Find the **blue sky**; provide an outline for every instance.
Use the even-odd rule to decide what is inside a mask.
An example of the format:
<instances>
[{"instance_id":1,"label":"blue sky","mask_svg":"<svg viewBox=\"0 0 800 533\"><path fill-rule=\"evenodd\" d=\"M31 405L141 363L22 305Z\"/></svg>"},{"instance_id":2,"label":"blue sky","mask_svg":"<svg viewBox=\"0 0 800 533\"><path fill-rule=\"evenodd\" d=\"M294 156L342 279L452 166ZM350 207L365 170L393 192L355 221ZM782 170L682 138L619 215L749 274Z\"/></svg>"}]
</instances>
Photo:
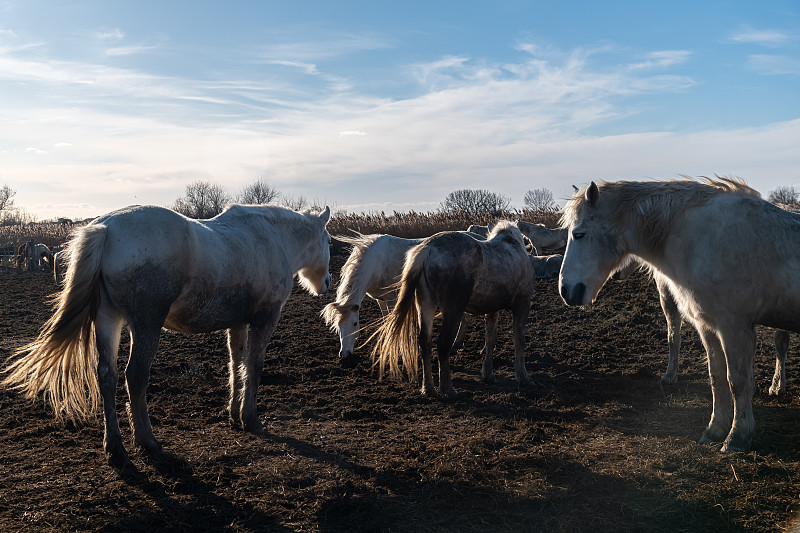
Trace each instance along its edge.
<instances>
[{"instance_id":1,"label":"blue sky","mask_svg":"<svg viewBox=\"0 0 800 533\"><path fill-rule=\"evenodd\" d=\"M350 211L435 210L450 191L478 187L505 195L519 208L526 190L547 187L558 201L589 180L669 178L717 174L742 177L765 195L780 185L800 186L800 5L799 1L681 2L462 1L458 2L202 2L0 0L0 182L17 190L16 205L40 218L94 216L135 202L170 206L193 180L213 181L234 192L262 178L284 193Z\"/></svg>"}]
</instances>

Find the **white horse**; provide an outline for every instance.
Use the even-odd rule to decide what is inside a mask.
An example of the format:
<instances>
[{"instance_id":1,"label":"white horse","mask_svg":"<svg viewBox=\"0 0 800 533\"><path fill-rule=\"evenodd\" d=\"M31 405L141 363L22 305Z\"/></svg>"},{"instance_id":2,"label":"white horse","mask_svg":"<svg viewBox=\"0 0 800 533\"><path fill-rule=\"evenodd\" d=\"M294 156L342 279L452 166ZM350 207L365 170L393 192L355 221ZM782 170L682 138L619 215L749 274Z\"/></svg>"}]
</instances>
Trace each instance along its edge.
<instances>
[{"instance_id":1,"label":"white horse","mask_svg":"<svg viewBox=\"0 0 800 533\"><path fill-rule=\"evenodd\" d=\"M681 327L683 319L674 298L662 280L656 279L656 285L659 295L660 304L667 323L668 359L667 369L661 377L661 382L665 384L676 384L679 368L679 355L682 338ZM774 332L774 340L776 351L776 366L769 392L770 395L780 395L786 390L786 375L785 364L790 342L789 332L777 328ZM626 264L613 274L613 280L625 280L635 271L643 266L631 256Z\"/></svg>"},{"instance_id":2,"label":"white horse","mask_svg":"<svg viewBox=\"0 0 800 533\"><path fill-rule=\"evenodd\" d=\"M259 433L263 429L257 415L256 395L267 345L292 286L294 274L312 294L327 292L331 279L329 272L330 236L325 228L331 213L327 207L321 215L297 213L277 206L235 206L208 220L193 220L161 207L129 207L101 217L77 231L69 244L70 262L62 292L57 296L55 314L48 320L36 340L18 351L19 358L6 369L2 384L21 391L32 400L42 391L54 408L56 418L85 419L95 412L101 399L105 422L104 448L112 465L124 469L132 464L122 442L116 411L117 355L122 325L127 322L132 344L125 375L130 402L129 411L134 443L155 454L162 450L152 431L145 396L150 369L162 327L189 334L227 329L230 358L230 421L248 431Z\"/></svg>"},{"instance_id":3,"label":"white horse","mask_svg":"<svg viewBox=\"0 0 800 533\"><path fill-rule=\"evenodd\" d=\"M525 249L520 231L516 225L507 221L500 221L486 240L480 240L465 232L442 232L426 239L406 254L397 304L376 333L377 341L372 354L382 376L387 366L392 375L400 375L400 360L411 378L417 376L418 360L422 356L423 370L422 394L435 395L431 366L431 342L434 316L438 308L443 314L437 343L437 353L439 364L439 393L448 397L456 396L451 380L449 365L449 355L464 313L486 315L487 343L481 377L488 381L494 380L492 353L497 333L497 320L500 309L512 310L515 351L515 376L520 385L532 384L524 363L524 330L536 281L530 259Z\"/></svg>"},{"instance_id":4,"label":"white horse","mask_svg":"<svg viewBox=\"0 0 800 533\"><path fill-rule=\"evenodd\" d=\"M675 300L682 315L694 324L706 348L713 399L711 419L701 438L700 443L723 442L722 452L750 449L754 428L752 401L754 386L753 367L756 337L754 323L791 331L800 331L800 291L796 282L800 269L800 218L758 198L758 193L741 182L724 177L700 183L689 179L663 182L630 182L594 183L578 192L569 200L562 216L562 224L569 229L569 238L559 279L560 293L567 305L583 305L591 303L609 276L630 253L651 268L656 281L663 284Z\"/></svg>"},{"instance_id":5,"label":"white horse","mask_svg":"<svg viewBox=\"0 0 800 533\"><path fill-rule=\"evenodd\" d=\"M407 251L422 241L422 239L408 239L387 235L359 235L353 236L336 236L336 239L352 245L352 250L341 271L341 278L337 291L336 300L323 308L321 315L331 330L337 332L340 338L340 363L344 366L355 366L359 361L354 352L356 342L360 332L359 312L365 295L375 300L380 308L381 314L384 318L394 306L397 296L396 284L400 276Z\"/></svg>"},{"instance_id":6,"label":"white horse","mask_svg":"<svg viewBox=\"0 0 800 533\"><path fill-rule=\"evenodd\" d=\"M421 243L423 239L408 239L382 234L364 235L352 236L336 236L335 238L352 246L352 250L341 271L340 280L335 301L325 306L321 312L324 321L340 338L340 365L347 367L352 367L358 364L359 358L355 353L355 345L361 330L359 314L365 295L374 299L379 306L382 317L386 317L394 306L398 296L398 285L402 272L406 253L414 246ZM463 322L453 346L452 350L456 351L462 344L468 328L473 322L472 316L465 314Z\"/></svg>"},{"instance_id":7,"label":"white horse","mask_svg":"<svg viewBox=\"0 0 800 533\"><path fill-rule=\"evenodd\" d=\"M566 247L567 237L567 230L564 228L551 229L541 224L537 224L520 221L516 222L522 234L531 244L534 247L533 254L538 256L544 248L553 249L558 249ZM470 225L467 229L468 232L481 236L485 239L493 229L492 225L485 226L477 225Z\"/></svg>"},{"instance_id":8,"label":"white horse","mask_svg":"<svg viewBox=\"0 0 800 533\"><path fill-rule=\"evenodd\" d=\"M566 246L568 235L566 228L561 228L551 229L541 224L536 224L519 221L517 223L520 230L531 242L536 249L541 252L544 248L551 249L560 249Z\"/></svg>"}]
</instances>

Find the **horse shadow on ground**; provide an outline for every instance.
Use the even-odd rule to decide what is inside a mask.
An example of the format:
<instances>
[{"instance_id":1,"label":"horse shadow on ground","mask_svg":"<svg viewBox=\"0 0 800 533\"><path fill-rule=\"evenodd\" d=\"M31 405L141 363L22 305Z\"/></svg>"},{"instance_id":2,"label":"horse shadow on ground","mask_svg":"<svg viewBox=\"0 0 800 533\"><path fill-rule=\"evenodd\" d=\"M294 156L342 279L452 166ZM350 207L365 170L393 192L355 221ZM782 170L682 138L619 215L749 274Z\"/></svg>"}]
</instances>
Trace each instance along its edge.
<instances>
[{"instance_id":1,"label":"horse shadow on ground","mask_svg":"<svg viewBox=\"0 0 800 533\"><path fill-rule=\"evenodd\" d=\"M283 526L272 517L258 510L250 503L236 504L217 494L212 486L196 477L190 464L182 458L170 452L162 452L158 454L142 454L145 464L153 469L153 475L144 472L134 465L119 474L131 490L138 489L157 509L133 509L119 515L113 529L120 531L217 531L229 529L235 522L237 530L257 532L269 531L288 532L292 530ZM163 478L163 482L155 479L158 474Z\"/></svg>"},{"instance_id":2,"label":"horse shadow on ground","mask_svg":"<svg viewBox=\"0 0 800 533\"><path fill-rule=\"evenodd\" d=\"M316 445L288 436L270 434L269 440L285 445L298 454L349 473L352 478L341 484L321 505L317 515L319 529L323 532L400 531L438 530L455 531L517 530L525 531L574 530L617 531L622 529L667 530L680 526L695 530L712 530L725 518L717 508L701 513L692 505L675 498L665 499L664 491L651 483L647 488L630 486L627 481L617 476L594 471L576 462L557 457L531 457L523 467L535 473L541 484L551 488L533 491L535 496L524 496L512 490L504 491L465 481L427 480L359 464L347 454L331 453ZM607 512L598 513L599 509L615 509L615 518L611 521ZM653 510L649 515L641 512L646 508Z\"/></svg>"}]
</instances>

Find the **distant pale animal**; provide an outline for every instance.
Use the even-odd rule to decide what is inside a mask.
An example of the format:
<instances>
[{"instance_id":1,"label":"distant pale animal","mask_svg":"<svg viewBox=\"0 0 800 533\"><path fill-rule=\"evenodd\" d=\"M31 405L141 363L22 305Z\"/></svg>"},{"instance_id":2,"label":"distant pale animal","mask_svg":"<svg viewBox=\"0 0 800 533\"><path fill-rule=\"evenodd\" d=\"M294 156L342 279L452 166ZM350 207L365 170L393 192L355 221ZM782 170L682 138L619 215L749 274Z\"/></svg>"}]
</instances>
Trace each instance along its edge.
<instances>
[{"instance_id":1,"label":"distant pale animal","mask_svg":"<svg viewBox=\"0 0 800 533\"><path fill-rule=\"evenodd\" d=\"M667 371L660 377L663 384L672 384L676 383L679 370L679 355L682 338L681 327L683 319L674 298L662 280L657 280L656 285L659 295L660 304L666 320L668 348L669 353ZM776 366L769 392L770 395L780 395L786 390L786 373L785 364L790 342L789 332L777 328L774 332L774 340L776 351ZM631 256L625 265L612 275L614 280L625 280L635 271L643 266Z\"/></svg>"},{"instance_id":2,"label":"distant pale animal","mask_svg":"<svg viewBox=\"0 0 800 533\"><path fill-rule=\"evenodd\" d=\"M700 181L690 179L661 182L617 182L592 184L576 193L563 209L562 225L570 231L559 280L560 293L567 305L585 305L593 301L605 282L628 255L634 255L650 268L656 281L669 291L682 315L695 326L707 351L713 406L710 421L701 438L700 443L722 442L722 451L749 450L754 430L752 399L755 386L753 372L756 339L754 323L794 332L800 331L800 287L796 282L800 273L800 218L760 199L758 193L740 181L724 178Z\"/></svg>"},{"instance_id":3,"label":"distant pale animal","mask_svg":"<svg viewBox=\"0 0 800 533\"><path fill-rule=\"evenodd\" d=\"M275 206L234 206L209 220L194 220L162 207L130 207L106 215L79 229L68 245L70 261L62 291L57 296L55 313L45 324L37 339L17 352L17 358L5 371L4 386L21 391L30 400L42 394L52 404L57 418L84 419L94 414L101 401L105 424L104 447L112 465L124 469L131 466L129 456L122 443L115 400L117 380L117 355L122 325L127 323L131 339L131 351L125 373L134 443L151 453L159 453L162 447L153 435L145 395L151 366L162 328L191 334L227 329L230 355L230 399L228 407L231 423L253 433L263 431L257 415L256 396L267 346L296 275L304 287L314 294L327 292L331 279L329 272L330 237L325 227L331 214L328 208L321 214L299 213Z\"/></svg>"},{"instance_id":4,"label":"distant pale animal","mask_svg":"<svg viewBox=\"0 0 800 533\"><path fill-rule=\"evenodd\" d=\"M534 255L539 255L545 248L550 249L560 249L566 247L567 237L567 230L563 228L550 229L543 225L518 221L517 224L524 237L530 241L531 245L535 248ZM486 239L493 226L470 225L467 229L467 231L481 236Z\"/></svg>"},{"instance_id":5,"label":"distant pale animal","mask_svg":"<svg viewBox=\"0 0 800 533\"><path fill-rule=\"evenodd\" d=\"M497 338L497 321L500 309L512 310L515 353L515 377L521 385L531 385L531 379L525 368L524 331L535 286L534 272L519 229L516 225L507 221L500 221L486 240L480 240L465 232L443 232L430 237L412 248L406 255L397 303L375 335L377 341L372 354L382 376L386 371L395 376L402 374L401 365L410 378L417 378L418 360L422 359L422 394L435 395L431 364L433 320L437 310L443 314L437 342L437 353L439 365L439 394L449 397L456 396L450 376L449 355L464 313L486 315L487 345L481 376L488 381L494 381L492 353Z\"/></svg>"},{"instance_id":6,"label":"distant pale animal","mask_svg":"<svg viewBox=\"0 0 800 533\"><path fill-rule=\"evenodd\" d=\"M531 255L530 260L533 267L536 279L553 279L558 277L563 259L563 256L559 254L555 254L551 255L541 256Z\"/></svg>"}]
</instances>

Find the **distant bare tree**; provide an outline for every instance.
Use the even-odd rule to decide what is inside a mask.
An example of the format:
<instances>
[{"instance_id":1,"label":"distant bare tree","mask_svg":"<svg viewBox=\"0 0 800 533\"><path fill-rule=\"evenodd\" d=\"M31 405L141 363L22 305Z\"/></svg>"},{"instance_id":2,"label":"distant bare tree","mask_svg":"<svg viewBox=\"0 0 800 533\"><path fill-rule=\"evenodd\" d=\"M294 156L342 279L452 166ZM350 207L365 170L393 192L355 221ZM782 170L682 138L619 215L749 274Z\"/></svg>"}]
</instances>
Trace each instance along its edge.
<instances>
[{"instance_id":1,"label":"distant bare tree","mask_svg":"<svg viewBox=\"0 0 800 533\"><path fill-rule=\"evenodd\" d=\"M5 224L15 222L16 209L14 207L14 202L13 198L17 192L10 187L7 183L0 188L0 223Z\"/></svg>"},{"instance_id":2,"label":"distant bare tree","mask_svg":"<svg viewBox=\"0 0 800 533\"><path fill-rule=\"evenodd\" d=\"M441 210L447 212L454 212L461 211L473 215L479 215L488 213L493 214L497 214L502 211L507 210L510 204L510 199L502 195L485 190L465 189L461 189L448 194L445 200L440 206Z\"/></svg>"},{"instance_id":3,"label":"distant bare tree","mask_svg":"<svg viewBox=\"0 0 800 533\"><path fill-rule=\"evenodd\" d=\"M284 194L285 195L281 195L280 204L286 207L295 211L299 211L309 206L306 198L302 195L296 197Z\"/></svg>"},{"instance_id":4,"label":"distant bare tree","mask_svg":"<svg viewBox=\"0 0 800 533\"><path fill-rule=\"evenodd\" d=\"M183 214L188 217L198 219L206 219L211 218L221 213L227 204L231 201L231 197L227 191L220 185L205 181L196 181L186 186L185 196L176 200L173 209L178 212Z\"/></svg>"},{"instance_id":5,"label":"distant bare tree","mask_svg":"<svg viewBox=\"0 0 800 533\"><path fill-rule=\"evenodd\" d=\"M524 207L531 210L550 211L555 210L556 208L551 191L545 188L539 188L527 191L524 197Z\"/></svg>"},{"instance_id":6,"label":"distant bare tree","mask_svg":"<svg viewBox=\"0 0 800 533\"><path fill-rule=\"evenodd\" d=\"M13 198L16 194L16 191L6 184L0 188L0 212L14 208L14 202Z\"/></svg>"},{"instance_id":7,"label":"distant bare tree","mask_svg":"<svg viewBox=\"0 0 800 533\"><path fill-rule=\"evenodd\" d=\"M798 203L798 197L800 194L793 186L780 186L774 190L769 192L768 197L768 201L775 204L794 204Z\"/></svg>"},{"instance_id":8,"label":"distant bare tree","mask_svg":"<svg viewBox=\"0 0 800 533\"><path fill-rule=\"evenodd\" d=\"M244 188L238 201L245 204L268 204L279 197L279 191L262 179L259 179L254 182L244 187Z\"/></svg>"}]
</instances>

